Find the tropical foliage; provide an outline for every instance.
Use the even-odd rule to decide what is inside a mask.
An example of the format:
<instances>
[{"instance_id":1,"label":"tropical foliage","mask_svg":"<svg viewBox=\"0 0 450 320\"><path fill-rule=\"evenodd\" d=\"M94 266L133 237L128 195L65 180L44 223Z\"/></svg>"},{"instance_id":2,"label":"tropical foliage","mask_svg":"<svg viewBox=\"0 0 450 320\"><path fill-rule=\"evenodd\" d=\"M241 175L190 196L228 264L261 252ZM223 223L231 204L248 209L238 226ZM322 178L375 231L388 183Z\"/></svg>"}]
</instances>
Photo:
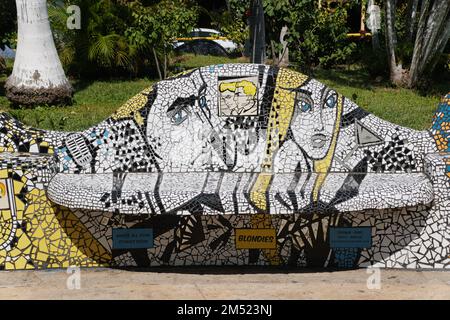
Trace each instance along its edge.
<instances>
[{"instance_id":1,"label":"tropical foliage","mask_svg":"<svg viewBox=\"0 0 450 320\"><path fill-rule=\"evenodd\" d=\"M141 74L153 69L154 63L160 69L160 61L164 61L160 76L164 78L167 74L167 59L172 50L172 41L179 35L194 27L197 19L195 5L187 0L135 1L103 0L94 1L84 0L66 0L66 4L59 1L51 1L49 12L54 34L59 51L61 60L69 74L81 76L96 76L100 74L106 76L126 74ZM78 5L81 10L81 30L67 30L66 23L69 13L65 12L67 5Z\"/></svg>"},{"instance_id":2,"label":"tropical foliage","mask_svg":"<svg viewBox=\"0 0 450 320\"><path fill-rule=\"evenodd\" d=\"M136 72L136 48L130 45L125 35L126 30L131 22L131 12L126 6L112 0L100 0L96 1L82 0L66 0L66 4L59 1L53 1L49 3L49 16L51 21L54 35L62 63L70 74L80 76L92 76L98 74L110 75L128 71ZM69 15L65 8L70 5L78 5L81 10L81 29L69 30L66 25Z\"/></svg>"},{"instance_id":3,"label":"tropical foliage","mask_svg":"<svg viewBox=\"0 0 450 320\"><path fill-rule=\"evenodd\" d=\"M237 44L238 44L238 51L242 56L244 53L244 47L245 43L249 37L249 29L248 25L246 21L245 8L241 2L239 7L236 2L232 2L230 8L225 8L216 12L207 10L204 8L200 8L201 11L206 14L211 18L211 23L213 27L221 31L222 34L229 39Z\"/></svg>"},{"instance_id":4,"label":"tropical foliage","mask_svg":"<svg viewBox=\"0 0 450 320\"><path fill-rule=\"evenodd\" d=\"M347 39L349 12L358 12L361 5L366 6L367 0L333 1L340 4L332 8L326 4L328 0L263 0L265 15L267 56L275 62L287 49L290 66L308 72L318 67L331 68L341 64L363 63L372 77L388 76L394 84L412 86L427 85L426 79L433 75L441 78L450 72L449 46L447 42L450 25L449 2L434 0L374 0L381 8L380 49L371 49L370 42L351 42ZM187 0L48 0L51 23L60 58L68 75L77 77L146 76L164 78L176 69L177 59L174 55L172 44L175 38L184 35L193 27L208 27L199 23L200 13L209 16L211 27L218 29L227 37L238 44L240 53L244 55L244 46L248 41L249 34L248 21L251 0L226 0L222 6L216 5L214 11L201 6L205 1ZM15 0L0 0L0 41L11 43L15 38ZM69 30L65 24L69 15L66 11L67 5L78 5L81 9L81 30ZM283 29L288 31L283 41L279 38Z\"/></svg>"},{"instance_id":5,"label":"tropical foliage","mask_svg":"<svg viewBox=\"0 0 450 320\"><path fill-rule=\"evenodd\" d=\"M284 39L289 49L290 60L296 62L291 66L303 69L309 69L315 66L330 67L338 63L345 62L355 49L356 45L345 38L348 31L346 24L348 4L344 4L335 10L328 10L317 5L317 1L303 0L263 0L265 19L268 54L273 58L280 55L283 47L280 41L280 34L283 27L287 27L288 31ZM243 15L250 6L250 0L230 0L230 7L238 15Z\"/></svg>"},{"instance_id":6,"label":"tropical foliage","mask_svg":"<svg viewBox=\"0 0 450 320\"><path fill-rule=\"evenodd\" d=\"M162 0L147 6L144 1L137 0L129 3L128 6L132 13L132 22L131 27L127 28L125 34L130 44L144 56L149 52L153 54L160 79L167 77L168 69L167 63L170 54L173 50L173 41L178 37L186 33L196 26L198 10L196 5L193 1L187 0Z\"/></svg>"}]
</instances>

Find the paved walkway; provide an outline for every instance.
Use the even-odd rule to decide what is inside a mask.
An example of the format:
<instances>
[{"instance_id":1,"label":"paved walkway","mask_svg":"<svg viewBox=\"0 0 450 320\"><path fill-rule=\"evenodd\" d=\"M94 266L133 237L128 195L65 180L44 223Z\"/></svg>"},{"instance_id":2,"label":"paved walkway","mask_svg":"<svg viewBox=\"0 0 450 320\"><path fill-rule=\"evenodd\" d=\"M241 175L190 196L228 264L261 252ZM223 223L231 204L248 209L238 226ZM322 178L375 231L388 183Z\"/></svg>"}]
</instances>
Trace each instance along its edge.
<instances>
[{"instance_id":1,"label":"paved walkway","mask_svg":"<svg viewBox=\"0 0 450 320\"><path fill-rule=\"evenodd\" d=\"M80 282L76 281L77 275L70 277L66 270L34 271L0 271L0 299L450 299L450 271L436 271L380 270L380 273L367 273L366 269L330 272L320 272L308 270L292 271L268 270L257 268L182 268L142 270L94 269L80 269ZM68 289L68 284L75 288L79 282L80 289ZM378 274L381 288L376 290Z\"/></svg>"}]
</instances>

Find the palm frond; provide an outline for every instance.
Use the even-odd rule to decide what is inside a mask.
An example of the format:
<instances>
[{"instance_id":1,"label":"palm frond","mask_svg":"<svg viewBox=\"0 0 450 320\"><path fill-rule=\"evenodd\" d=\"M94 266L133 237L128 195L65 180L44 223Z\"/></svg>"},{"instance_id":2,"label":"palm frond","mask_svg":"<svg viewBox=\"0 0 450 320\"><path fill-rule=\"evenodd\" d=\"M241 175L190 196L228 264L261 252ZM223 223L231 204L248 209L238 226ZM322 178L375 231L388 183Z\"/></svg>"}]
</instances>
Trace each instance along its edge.
<instances>
[{"instance_id":1,"label":"palm frond","mask_svg":"<svg viewBox=\"0 0 450 320\"><path fill-rule=\"evenodd\" d=\"M88 52L88 58L90 61L94 61L101 65L105 67L110 67L115 65L124 68L132 70L133 68L131 57L131 53L130 48L125 38L121 36L116 34L112 34L104 35L96 34L93 38L90 46Z\"/></svg>"},{"instance_id":2,"label":"palm frond","mask_svg":"<svg viewBox=\"0 0 450 320\"><path fill-rule=\"evenodd\" d=\"M109 66L111 65L115 55L115 38L118 36L114 34L107 35L95 34L92 38L91 43L89 47L88 54L88 59L91 61L95 61L105 66Z\"/></svg>"}]
</instances>

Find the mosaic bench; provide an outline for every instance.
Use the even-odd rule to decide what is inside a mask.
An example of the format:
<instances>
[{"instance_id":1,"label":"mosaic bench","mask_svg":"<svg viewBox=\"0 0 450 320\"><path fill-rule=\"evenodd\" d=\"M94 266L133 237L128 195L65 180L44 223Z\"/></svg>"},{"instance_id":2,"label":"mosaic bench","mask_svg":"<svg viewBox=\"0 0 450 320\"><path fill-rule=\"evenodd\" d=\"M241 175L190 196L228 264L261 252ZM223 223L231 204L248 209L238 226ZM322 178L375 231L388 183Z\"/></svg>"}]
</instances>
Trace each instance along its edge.
<instances>
[{"instance_id":1,"label":"mosaic bench","mask_svg":"<svg viewBox=\"0 0 450 320\"><path fill-rule=\"evenodd\" d=\"M79 174L57 174L51 181L48 188L48 198L55 203L73 209L99 210L114 213L137 215L149 213L158 214L175 214L184 210L188 214L253 214L255 210L248 198L257 197L258 193L251 193L247 188L255 178L255 174L247 173L203 172L197 173L125 173L122 180L118 185L113 174L86 174L81 179ZM359 186L357 195L346 201L336 196L336 186L341 186L347 178L356 181L361 174L337 173L329 173L327 177L329 184L322 187L320 191L321 202L328 203L334 201L336 210L342 212L372 209L385 209L409 207L430 204L434 199L432 182L424 173L389 174L368 173ZM300 188L306 180L307 175L283 174L273 174L270 188L264 196L268 198L268 203L281 205L272 207L270 214L291 214L295 212L289 198L294 197L302 211L311 213L326 211L327 207L309 207L309 199L301 194L313 194L313 184L304 184L304 189ZM206 200L211 205L204 207L195 205L193 200L206 195L214 195ZM298 188L286 190L294 179L299 179ZM106 197L115 191L121 195L116 197L116 201ZM157 196L164 205L164 209L151 205L157 203ZM319 174L313 172L309 178L313 181L317 180ZM158 193L153 192L158 187Z\"/></svg>"},{"instance_id":2,"label":"mosaic bench","mask_svg":"<svg viewBox=\"0 0 450 320\"><path fill-rule=\"evenodd\" d=\"M392 124L370 114L332 89L309 77L287 69L253 64L228 64L199 68L160 82L136 95L106 120L82 132L55 132L29 128L5 114L0 114L0 267L6 269L60 268L74 265L87 267L96 266L265 265L346 268L373 266L383 267L448 269L450 250L450 152L448 142L450 131L450 94L443 99L436 113L431 130L418 131Z\"/></svg>"}]
</instances>

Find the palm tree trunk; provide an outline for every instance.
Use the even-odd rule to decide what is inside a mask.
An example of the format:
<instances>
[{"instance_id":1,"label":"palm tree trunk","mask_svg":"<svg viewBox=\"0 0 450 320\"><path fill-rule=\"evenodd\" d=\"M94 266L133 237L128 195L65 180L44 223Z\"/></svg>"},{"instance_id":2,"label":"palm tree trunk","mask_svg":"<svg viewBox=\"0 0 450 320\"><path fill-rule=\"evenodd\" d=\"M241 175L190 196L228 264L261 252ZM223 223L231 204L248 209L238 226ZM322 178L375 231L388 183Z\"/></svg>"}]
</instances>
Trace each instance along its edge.
<instances>
[{"instance_id":1,"label":"palm tree trunk","mask_svg":"<svg viewBox=\"0 0 450 320\"><path fill-rule=\"evenodd\" d=\"M424 0L422 4L412 59L408 84L409 87L416 87L420 78L427 73L431 73L439 56L443 51L448 41L450 34L450 17L449 13L450 7L450 3L446 0Z\"/></svg>"},{"instance_id":2,"label":"palm tree trunk","mask_svg":"<svg viewBox=\"0 0 450 320\"><path fill-rule=\"evenodd\" d=\"M392 77L392 70L394 70L396 66L396 58L395 54L396 42L396 35L394 27L395 24L394 17L395 0L386 0L385 5L385 12L386 34L386 45L388 57L389 66Z\"/></svg>"},{"instance_id":3,"label":"palm tree trunk","mask_svg":"<svg viewBox=\"0 0 450 320\"><path fill-rule=\"evenodd\" d=\"M394 84L400 86L404 85L404 69L402 68L402 64L397 62L395 51L397 46L397 38L395 28L395 14L396 0L385 0L385 13L386 35L386 44L388 59L390 74L390 81Z\"/></svg>"},{"instance_id":4,"label":"palm tree trunk","mask_svg":"<svg viewBox=\"0 0 450 320\"><path fill-rule=\"evenodd\" d=\"M26 105L39 104L64 104L70 102L73 93L73 89L66 77L56 50L48 18L47 5L46 0L16 0L18 23L18 43L13 71L6 84L6 94L9 100L14 103Z\"/></svg>"},{"instance_id":5,"label":"palm tree trunk","mask_svg":"<svg viewBox=\"0 0 450 320\"><path fill-rule=\"evenodd\" d=\"M413 41L417 15L418 6L419 4L419 0L409 0L408 5L408 11L407 28L407 37L409 41Z\"/></svg>"}]
</instances>

